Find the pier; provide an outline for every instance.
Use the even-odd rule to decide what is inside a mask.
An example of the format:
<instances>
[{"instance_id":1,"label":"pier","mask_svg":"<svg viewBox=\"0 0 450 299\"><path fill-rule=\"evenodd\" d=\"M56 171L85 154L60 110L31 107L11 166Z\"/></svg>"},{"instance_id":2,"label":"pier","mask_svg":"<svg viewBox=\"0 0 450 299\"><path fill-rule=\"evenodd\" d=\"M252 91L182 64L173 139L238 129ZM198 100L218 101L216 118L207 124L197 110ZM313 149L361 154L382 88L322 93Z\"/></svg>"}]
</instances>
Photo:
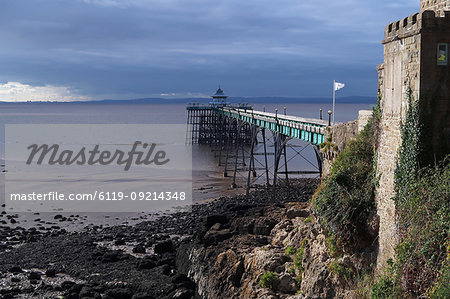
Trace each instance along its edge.
<instances>
[{"instance_id":1,"label":"pier","mask_svg":"<svg viewBox=\"0 0 450 299\"><path fill-rule=\"evenodd\" d=\"M231 187L237 187L237 176L246 177L246 189L248 194L250 188L261 187L261 184L254 184L263 180L265 188L271 186L275 189L278 180L282 179L289 183L289 175L298 175L321 176L323 162L322 155L318 146L325 141L325 130L331 124L329 120L305 118L287 115L285 111L280 115L277 110L273 113L255 110L247 103L232 105L227 102L227 97L220 87L209 104L189 103L186 108L188 130L186 136L186 142L194 144L207 144L218 159L218 165L223 168L223 177L232 177ZM303 159L313 166L315 170L292 170L288 166L295 157ZM315 155L315 161L309 161L302 152L309 146L313 148ZM292 140L301 140L307 142L306 146L299 148L288 142ZM293 157L288 157L287 148L293 153Z\"/></svg>"}]
</instances>

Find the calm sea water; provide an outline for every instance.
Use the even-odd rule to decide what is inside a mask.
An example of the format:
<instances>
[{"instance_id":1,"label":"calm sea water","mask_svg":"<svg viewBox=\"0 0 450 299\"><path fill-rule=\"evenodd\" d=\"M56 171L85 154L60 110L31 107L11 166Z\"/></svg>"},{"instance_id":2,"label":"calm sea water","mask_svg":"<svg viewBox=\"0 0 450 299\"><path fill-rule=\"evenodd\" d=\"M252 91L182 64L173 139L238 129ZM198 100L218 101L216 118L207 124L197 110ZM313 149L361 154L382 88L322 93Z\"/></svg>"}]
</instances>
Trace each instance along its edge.
<instances>
[{"instance_id":1,"label":"calm sea water","mask_svg":"<svg viewBox=\"0 0 450 299\"><path fill-rule=\"evenodd\" d=\"M0 158L4 160L4 124L10 124L124 124L186 124L186 104L91 104L49 103L29 103L27 104L0 104ZM207 146L193 146L193 170L194 200L200 200L219 195L227 190L230 182L222 177L222 169L217 166L217 160ZM282 114L285 106L287 114L311 118L319 118L319 109L323 109L324 118L328 116L325 112L331 109L331 105L319 104L269 103L263 104L251 103L256 110L274 111L277 107ZM341 104L336 106L336 121L341 122L357 119L358 110L370 109L371 105L367 104ZM311 170L311 164L296 158L297 162L288 162L296 168L301 168L305 170ZM302 153L313 160L313 153L310 149ZM179 140L178 146L185 146L185 140ZM306 145L300 143L300 147Z\"/></svg>"}]
</instances>

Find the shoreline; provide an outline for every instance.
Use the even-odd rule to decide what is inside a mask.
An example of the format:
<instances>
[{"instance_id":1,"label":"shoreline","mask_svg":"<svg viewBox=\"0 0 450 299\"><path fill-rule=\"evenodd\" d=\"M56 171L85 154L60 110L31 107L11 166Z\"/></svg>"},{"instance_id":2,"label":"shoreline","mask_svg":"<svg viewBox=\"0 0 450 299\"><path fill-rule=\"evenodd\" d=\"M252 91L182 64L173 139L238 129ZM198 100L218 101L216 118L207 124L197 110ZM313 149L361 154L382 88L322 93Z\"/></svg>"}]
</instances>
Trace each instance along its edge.
<instances>
[{"instance_id":1,"label":"shoreline","mask_svg":"<svg viewBox=\"0 0 450 299\"><path fill-rule=\"evenodd\" d=\"M49 229L42 229L1 226L0 267L0 294L5 298L13 298L19 295L23 298L31 298L36 295L53 297L64 294L68 298L79 298L89 293L94 298L191 298L198 291L195 283L179 271L182 254L176 252L180 245L193 245L205 236L205 224L212 226L211 222L225 218L229 220L241 217L246 213L258 217L261 208L280 205L291 201L304 202L309 200L319 180L312 179L302 179L297 182L295 187L280 187L274 199L271 191L253 191L248 198L242 195L224 197L192 205L192 212L176 212L172 214L163 214L154 219L139 219L137 224L108 226L93 225L82 231L69 232L63 227L55 225ZM242 233L237 231L222 235L218 239ZM1 218L9 218L4 213Z\"/></svg>"}]
</instances>

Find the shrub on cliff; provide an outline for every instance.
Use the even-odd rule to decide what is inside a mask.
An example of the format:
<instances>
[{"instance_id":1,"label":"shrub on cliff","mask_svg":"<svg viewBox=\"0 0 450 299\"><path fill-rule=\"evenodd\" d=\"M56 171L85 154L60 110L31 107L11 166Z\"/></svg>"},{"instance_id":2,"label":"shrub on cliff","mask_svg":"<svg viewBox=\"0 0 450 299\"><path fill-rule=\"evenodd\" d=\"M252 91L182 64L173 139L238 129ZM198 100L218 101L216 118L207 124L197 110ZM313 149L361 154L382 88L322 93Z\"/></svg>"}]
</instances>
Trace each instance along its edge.
<instances>
[{"instance_id":1,"label":"shrub on cliff","mask_svg":"<svg viewBox=\"0 0 450 299\"><path fill-rule=\"evenodd\" d=\"M349 141L345 148L339 153L329 175L325 178L313 197L313 208L316 214L336 238L336 244L342 249L352 249L363 248L371 244L375 236L370 234L368 221L375 208L376 167L374 150L377 138L376 128L379 121L379 108L378 105L364 130L355 138Z\"/></svg>"},{"instance_id":2,"label":"shrub on cliff","mask_svg":"<svg viewBox=\"0 0 450 299\"><path fill-rule=\"evenodd\" d=\"M397 283L403 286L405 291L420 297L427 293L432 298L450 298L450 211L450 163L450 155L446 162L446 166L437 167L433 169L422 169L419 173L419 177L410 183L411 191L408 196L403 197L403 202L398 205L398 219L401 229L401 239L396 251ZM443 297L438 294L445 294Z\"/></svg>"},{"instance_id":3,"label":"shrub on cliff","mask_svg":"<svg viewBox=\"0 0 450 299\"><path fill-rule=\"evenodd\" d=\"M262 287L271 289L275 291L277 290L280 282L279 278L278 273L267 271L262 276L260 280L260 284Z\"/></svg>"}]
</instances>

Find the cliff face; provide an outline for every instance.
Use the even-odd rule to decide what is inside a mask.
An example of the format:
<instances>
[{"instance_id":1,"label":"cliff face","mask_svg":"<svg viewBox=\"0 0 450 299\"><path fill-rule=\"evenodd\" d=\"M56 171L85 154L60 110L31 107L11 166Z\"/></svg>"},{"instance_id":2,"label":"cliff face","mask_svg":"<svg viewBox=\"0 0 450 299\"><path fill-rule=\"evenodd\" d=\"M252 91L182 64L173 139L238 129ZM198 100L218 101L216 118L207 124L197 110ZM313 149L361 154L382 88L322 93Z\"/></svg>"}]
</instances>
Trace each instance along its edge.
<instances>
[{"instance_id":1,"label":"cliff face","mask_svg":"<svg viewBox=\"0 0 450 299\"><path fill-rule=\"evenodd\" d=\"M321 226L310 214L309 203L294 202L254 209L250 209L241 215L236 215L227 222L222 221L213 224L216 220L209 221L203 228L195 243L183 245L178 251L179 268L197 284L198 295L202 298L357 298L353 278L357 276L376 259L372 253L364 253L334 257L327 246L327 240L325 232ZM262 276L269 272L277 273L277 287L270 289L261 285Z\"/></svg>"}]
</instances>

